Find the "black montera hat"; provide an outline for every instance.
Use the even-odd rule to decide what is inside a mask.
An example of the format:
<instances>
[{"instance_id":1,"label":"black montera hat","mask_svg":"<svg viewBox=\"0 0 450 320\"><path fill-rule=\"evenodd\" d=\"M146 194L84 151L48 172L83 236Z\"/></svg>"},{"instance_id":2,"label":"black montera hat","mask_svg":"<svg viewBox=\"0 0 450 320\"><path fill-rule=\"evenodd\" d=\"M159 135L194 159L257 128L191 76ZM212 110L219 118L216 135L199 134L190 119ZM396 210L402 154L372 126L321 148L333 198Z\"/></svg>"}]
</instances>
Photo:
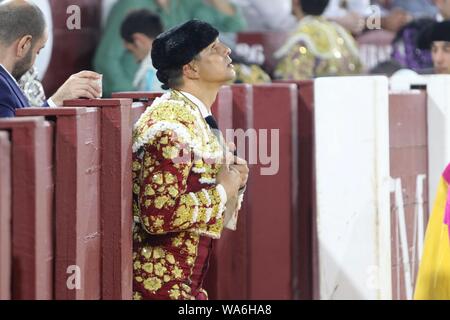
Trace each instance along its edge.
<instances>
[{"instance_id":1,"label":"black montera hat","mask_svg":"<svg viewBox=\"0 0 450 320\"><path fill-rule=\"evenodd\" d=\"M418 40L417 46L421 49L430 49L433 41L443 41L450 42L450 21L444 21L442 22L437 22L424 29L419 35Z\"/></svg>"},{"instance_id":2,"label":"black montera hat","mask_svg":"<svg viewBox=\"0 0 450 320\"><path fill-rule=\"evenodd\" d=\"M192 61L195 56L208 46L215 41L219 34L217 30L209 24L200 20L194 19L180 25L172 28L158 36L153 42L151 55L153 66L158 70L157 74L158 78L162 83L166 83L167 79L165 75L165 71L177 69Z\"/></svg>"}]
</instances>

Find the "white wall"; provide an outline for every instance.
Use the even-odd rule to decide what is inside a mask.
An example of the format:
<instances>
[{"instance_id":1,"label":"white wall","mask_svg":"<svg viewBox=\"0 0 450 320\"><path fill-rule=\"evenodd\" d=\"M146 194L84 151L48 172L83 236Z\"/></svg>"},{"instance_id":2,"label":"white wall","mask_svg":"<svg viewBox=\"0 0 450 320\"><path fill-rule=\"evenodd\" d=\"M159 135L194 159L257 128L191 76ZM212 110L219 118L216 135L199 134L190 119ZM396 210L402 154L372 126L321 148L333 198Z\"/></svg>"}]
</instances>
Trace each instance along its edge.
<instances>
[{"instance_id":1,"label":"white wall","mask_svg":"<svg viewBox=\"0 0 450 320\"><path fill-rule=\"evenodd\" d=\"M320 299L392 299L391 283L390 195L388 85L387 77L340 77L338 78L320 78L315 81L315 145L317 226L319 258Z\"/></svg>"}]
</instances>

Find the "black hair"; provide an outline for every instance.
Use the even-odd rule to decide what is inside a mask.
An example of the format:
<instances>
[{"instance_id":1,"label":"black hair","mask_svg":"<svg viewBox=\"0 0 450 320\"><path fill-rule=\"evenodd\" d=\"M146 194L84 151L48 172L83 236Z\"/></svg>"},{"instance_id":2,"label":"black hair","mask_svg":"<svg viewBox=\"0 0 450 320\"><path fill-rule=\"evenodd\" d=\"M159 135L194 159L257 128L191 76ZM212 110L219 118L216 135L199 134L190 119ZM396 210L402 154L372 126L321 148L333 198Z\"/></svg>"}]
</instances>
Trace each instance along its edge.
<instances>
[{"instance_id":1,"label":"black hair","mask_svg":"<svg viewBox=\"0 0 450 320\"><path fill-rule=\"evenodd\" d=\"M7 46L11 45L16 40L28 35L32 36L32 45L34 46L37 40L43 36L46 26L45 19L43 14L39 7L31 3L22 4L8 3L6 4L0 4L0 42Z\"/></svg>"},{"instance_id":2,"label":"black hair","mask_svg":"<svg viewBox=\"0 0 450 320\"><path fill-rule=\"evenodd\" d=\"M319 16L323 14L327 6L328 6L329 0L298 0L304 14L307 15Z\"/></svg>"},{"instance_id":3,"label":"black hair","mask_svg":"<svg viewBox=\"0 0 450 320\"><path fill-rule=\"evenodd\" d=\"M138 33L144 34L150 38L155 39L163 30L163 28L160 17L152 12L146 9L140 9L129 12L121 26L121 36L126 42L133 43L133 34Z\"/></svg>"}]
</instances>

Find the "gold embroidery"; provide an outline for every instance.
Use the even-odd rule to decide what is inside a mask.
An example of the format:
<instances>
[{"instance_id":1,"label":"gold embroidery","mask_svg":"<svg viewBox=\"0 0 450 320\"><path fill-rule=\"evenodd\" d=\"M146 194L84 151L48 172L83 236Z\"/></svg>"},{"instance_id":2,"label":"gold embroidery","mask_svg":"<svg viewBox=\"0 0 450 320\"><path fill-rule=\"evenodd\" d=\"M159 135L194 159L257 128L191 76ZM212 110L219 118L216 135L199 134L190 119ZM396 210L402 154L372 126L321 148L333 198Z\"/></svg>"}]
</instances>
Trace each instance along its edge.
<instances>
[{"instance_id":1,"label":"gold embroidery","mask_svg":"<svg viewBox=\"0 0 450 320\"><path fill-rule=\"evenodd\" d=\"M134 292L133 296L133 300L141 300L143 299L142 295L138 292Z\"/></svg>"},{"instance_id":2,"label":"gold embroidery","mask_svg":"<svg viewBox=\"0 0 450 320\"><path fill-rule=\"evenodd\" d=\"M167 257L167 261L171 264L175 264L175 259L173 255L171 254L167 254L166 259Z\"/></svg>"},{"instance_id":3,"label":"gold embroidery","mask_svg":"<svg viewBox=\"0 0 450 320\"><path fill-rule=\"evenodd\" d=\"M165 257L165 252L162 248L158 247L155 247L153 250L153 258L156 259L160 259Z\"/></svg>"},{"instance_id":4,"label":"gold embroidery","mask_svg":"<svg viewBox=\"0 0 450 320\"><path fill-rule=\"evenodd\" d=\"M155 277L150 277L152 278L149 278L144 281L144 288L148 290L154 292L158 290L162 287L162 283L161 280Z\"/></svg>"},{"instance_id":5,"label":"gold embroidery","mask_svg":"<svg viewBox=\"0 0 450 320\"><path fill-rule=\"evenodd\" d=\"M158 263L154 265L154 272L157 276L162 277L164 276L164 274L167 270L168 269L161 264L162 263Z\"/></svg>"},{"instance_id":6,"label":"gold embroidery","mask_svg":"<svg viewBox=\"0 0 450 320\"><path fill-rule=\"evenodd\" d=\"M155 192L151 185L147 185L145 188L145 195L147 196L151 196L155 195Z\"/></svg>"},{"instance_id":7,"label":"gold embroidery","mask_svg":"<svg viewBox=\"0 0 450 320\"><path fill-rule=\"evenodd\" d=\"M179 193L178 189L172 186L171 185L168 189L168 191L170 195L171 196L175 198L179 195Z\"/></svg>"},{"instance_id":8,"label":"gold embroidery","mask_svg":"<svg viewBox=\"0 0 450 320\"><path fill-rule=\"evenodd\" d=\"M162 209L165 204L169 199L170 198L166 196L163 196L156 198L155 203L155 207L158 209Z\"/></svg>"},{"instance_id":9,"label":"gold embroidery","mask_svg":"<svg viewBox=\"0 0 450 320\"><path fill-rule=\"evenodd\" d=\"M150 248L145 247L143 248L142 248L141 252L142 256L144 256L147 260L151 258L152 250L151 246Z\"/></svg>"},{"instance_id":10,"label":"gold embroidery","mask_svg":"<svg viewBox=\"0 0 450 320\"><path fill-rule=\"evenodd\" d=\"M151 263L147 263L143 265L142 269L146 272L150 274L153 273L153 264Z\"/></svg>"},{"instance_id":11,"label":"gold embroidery","mask_svg":"<svg viewBox=\"0 0 450 320\"><path fill-rule=\"evenodd\" d=\"M135 171L139 171L141 170L141 166L140 162L136 161L133 161L132 170Z\"/></svg>"},{"instance_id":12,"label":"gold embroidery","mask_svg":"<svg viewBox=\"0 0 450 320\"><path fill-rule=\"evenodd\" d=\"M176 280L177 279L181 279L183 275L183 273L181 269L176 266L175 266L172 271L172 273Z\"/></svg>"},{"instance_id":13,"label":"gold embroidery","mask_svg":"<svg viewBox=\"0 0 450 320\"><path fill-rule=\"evenodd\" d=\"M155 174L152 178L153 182L159 185L162 185L163 183L163 177L161 173L157 173L159 174Z\"/></svg>"},{"instance_id":14,"label":"gold embroidery","mask_svg":"<svg viewBox=\"0 0 450 320\"><path fill-rule=\"evenodd\" d=\"M174 184L172 183L176 182L176 178L173 174L169 173L165 173L164 177L165 179L165 183L168 184Z\"/></svg>"},{"instance_id":15,"label":"gold embroidery","mask_svg":"<svg viewBox=\"0 0 450 320\"><path fill-rule=\"evenodd\" d=\"M178 300L181 294L179 288L179 286L178 285L174 285L170 291L169 289L169 295L171 299Z\"/></svg>"},{"instance_id":16,"label":"gold embroidery","mask_svg":"<svg viewBox=\"0 0 450 320\"><path fill-rule=\"evenodd\" d=\"M137 277L135 277L135 279L138 283L142 283L143 282L143 278L139 276Z\"/></svg>"}]
</instances>

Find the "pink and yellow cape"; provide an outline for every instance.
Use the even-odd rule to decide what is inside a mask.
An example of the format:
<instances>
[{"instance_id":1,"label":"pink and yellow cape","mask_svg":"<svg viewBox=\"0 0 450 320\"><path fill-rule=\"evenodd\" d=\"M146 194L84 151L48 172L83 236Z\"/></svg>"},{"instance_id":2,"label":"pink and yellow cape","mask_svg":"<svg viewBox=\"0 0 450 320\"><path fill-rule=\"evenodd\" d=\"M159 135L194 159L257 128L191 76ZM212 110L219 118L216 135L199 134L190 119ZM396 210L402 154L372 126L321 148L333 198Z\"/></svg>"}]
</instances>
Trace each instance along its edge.
<instances>
[{"instance_id":1,"label":"pink and yellow cape","mask_svg":"<svg viewBox=\"0 0 450 320\"><path fill-rule=\"evenodd\" d=\"M427 228L423 255L418 274L415 291L414 299L419 300L450 300L450 186L450 165L448 165L441 177L433 210Z\"/></svg>"}]
</instances>

